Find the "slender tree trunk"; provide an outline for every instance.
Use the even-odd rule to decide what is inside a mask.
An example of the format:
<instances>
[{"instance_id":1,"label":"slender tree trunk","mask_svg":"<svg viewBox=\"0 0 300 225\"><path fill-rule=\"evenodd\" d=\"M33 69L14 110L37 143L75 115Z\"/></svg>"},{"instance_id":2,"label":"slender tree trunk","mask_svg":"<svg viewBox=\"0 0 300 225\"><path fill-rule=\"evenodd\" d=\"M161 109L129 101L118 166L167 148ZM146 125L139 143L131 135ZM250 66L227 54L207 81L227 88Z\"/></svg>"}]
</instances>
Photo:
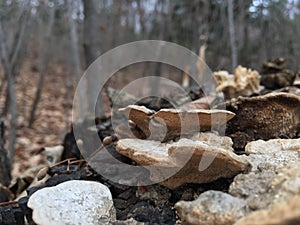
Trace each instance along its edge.
<instances>
[{"instance_id":1,"label":"slender tree trunk","mask_svg":"<svg viewBox=\"0 0 300 225\"><path fill-rule=\"evenodd\" d=\"M3 185L7 187L9 184L11 179L10 170L10 164L8 158L6 149L4 148L5 142L4 137L5 129L4 122L1 118L0 120L0 186ZM0 202L8 200L6 194L0 189Z\"/></svg>"},{"instance_id":2,"label":"slender tree trunk","mask_svg":"<svg viewBox=\"0 0 300 225\"><path fill-rule=\"evenodd\" d=\"M49 21L46 33L44 37L42 48L40 70L40 75L36 92L35 99L34 99L30 114L28 125L29 128L32 128L35 118L35 114L38 104L40 100L44 82L45 76L46 71L47 69L49 58L47 51L48 50L47 46L49 46L48 43L50 42L54 21L55 11L55 7L54 5L51 9L50 14Z\"/></svg>"},{"instance_id":3,"label":"slender tree trunk","mask_svg":"<svg viewBox=\"0 0 300 225\"><path fill-rule=\"evenodd\" d=\"M1 116L5 117L7 114L9 110L10 101L9 94L9 85L7 85L6 88L5 93L6 91L6 96L7 96L5 100L4 107L3 111L1 112Z\"/></svg>"},{"instance_id":4,"label":"slender tree trunk","mask_svg":"<svg viewBox=\"0 0 300 225\"><path fill-rule=\"evenodd\" d=\"M228 14L228 22L229 26L230 42L231 49L232 67L232 72L237 66L237 51L236 42L235 29L234 24L233 7L233 0L227 0L228 6L227 4Z\"/></svg>"},{"instance_id":5,"label":"slender tree trunk","mask_svg":"<svg viewBox=\"0 0 300 225\"><path fill-rule=\"evenodd\" d=\"M139 14L139 22L141 30L140 31L142 40L143 39L145 39L146 35L145 19L145 12L143 8L142 7L141 0L136 0L138 12Z\"/></svg>"},{"instance_id":6,"label":"slender tree trunk","mask_svg":"<svg viewBox=\"0 0 300 225\"><path fill-rule=\"evenodd\" d=\"M19 68L21 64L20 61L22 61L22 54L20 54L21 47L23 46L24 42L26 42L26 33L25 31L28 27L30 23L30 19L31 5L30 0L26 0L25 2L24 0L25 7L23 11L23 13L20 19L20 22L17 34L13 46L15 46L14 50L11 55L10 60L11 62L13 75L17 75L18 71L19 73Z\"/></svg>"},{"instance_id":7,"label":"slender tree trunk","mask_svg":"<svg viewBox=\"0 0 300 225\"><path fill-rule=\"evenodd\" d=\"M120 0L113 0L112 2L112 6L111 31L111 41L110 45L112 48L116 47L118 40L118 35L119 37L118 31L120 28L121 13L122 3Z\"/></svg>"},{"instance_id":8,"label":"slender tree trunk","mask_svg":"<svg viewBox=\"0 0 300 225\"><path fill-rule=\"evenodd\" d=\"M160 6L160 12L162 19L162 25L160 28L158 39L163 41L165 39L166 35L166 31L169 19L169 18L164 11L165 11L165 8L163 7L169 7L169 1L167 0L165 3L161 0L157 0L159 1L158 3ZM151 74L151 76L154 76L161 77L162 69L162 63L156 63L150 68ZM158 91L160 84L160 79L155 79L152 85L152 93L158 93ZM161 46L156 54L157 54L157 59L159 59L161 54L161 52L165 45L165 43L161 43Z\"/></svg>"},{"instance_id":9,"label":"slender tree trunk","mask_svg":"<svg viewBox=\"0 0 300 225\"><path fill-rule=\"evenodd\" d=\"M0 183L3 185L8 186L10 182L11 178L10 171L10 166L6 149L4 148L5 144L5 138L4 140L5 132L5 127L3 119L1 117L0 122Z\"/></svg>"},{"instance_id":10,"label":"slender tree trunk","mask_svg":"<svg viewBox=\"0 0 300 225\"><path fill-rule=\"evenodd\" d=\"M8 156L10 160L10 162L12 162L15 151L14 144L15 146L16 137L17 117L17 112L16 93L15 89L14 78L12 72L12 67L9 61L8 62L8 57L6 47L3 30L2 29L2 25L0 21L0 44L1 58L5 73L5 76L7 80L8 84L8 91L9 95L7 96L9 99L10 103L11 115L10 127L9 148L9 152Z\"/></svg>"},{"instance_id":11,"label":"slender tree trunk","mask_svg":"<svg viewBox=\"0 0 300 225\"><path fill-rule=\"evenodd\" d=\"M93 61L97 59L97 57L101 55L100 44L99 17L98 11L97 11L99 3L97 0L83 0L84 8L84 13L85 17L84 22L84 51L85 55L86 67L88 67ZM94 111L98 117L104 113L103 106L103 101L99 90L98 89L101 83L101 76L95 76L95 79L91 79L91 76L88 76L87 79L87 94L86 92L88 107L88 113L93 116ZM94 105L94 100L98 98L96 105Z\"/></svg>"},{"instance_id":12,"label":"slender tree trunk","mask_svg":"<svg viewBox=\"0 0 300 225\"><path fill-rule=\"evenodd\" d=\"M12 72L11 72L14 78L19 72L19 68L20 70L22 60L24 56L24 53L22 54L21 52L21 48L24 44L26 41L26 33L25 31L28 27L30 23L30 17L31 5L29 0L25 0L24 3L25 7L22 13L20 20L21 21L17 30L14 40L13 45L14 47L9 55L9 59L11 66ZM3 110L2 114L4 117L7 113L9 109L9 98L6 98L4 110ZM10 96L9 95L8 85L6 91L7 96ZM24 49L24 46L22 51L25 52Z\"/></svg>"},{"instance_id":13,"label":"slender tree trunk","mask_svg":"<svg viewBox=\"0 0 300 225\"><path fill-rule=\"evenodd\" d=\"M75 22L72 18L73 8L72 4L73 0L68 0L68 13L70 29L70 36L72 47L72 53L75 71L76 77L78 83L80 81L82 73L82 70L80 58L80 54L78 38L77 27L76 20ZM83 90L77 90L80 92L79 95L81 104L79 104L80 115L82 119L84 115L84 99Z\"/></svg>"}]
</instances>

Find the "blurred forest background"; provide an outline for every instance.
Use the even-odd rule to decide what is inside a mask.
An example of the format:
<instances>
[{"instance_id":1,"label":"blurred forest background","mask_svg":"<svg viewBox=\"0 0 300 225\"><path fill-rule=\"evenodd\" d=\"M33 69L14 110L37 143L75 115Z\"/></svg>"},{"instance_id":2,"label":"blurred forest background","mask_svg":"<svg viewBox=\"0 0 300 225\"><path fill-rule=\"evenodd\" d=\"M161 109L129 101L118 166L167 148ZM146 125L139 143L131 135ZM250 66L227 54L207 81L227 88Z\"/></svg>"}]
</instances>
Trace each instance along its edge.
<instances>
[{"instance_id":1,"label":"blurred forest background","mask_svg":"<svg viewBox=\"0 0 300 225\"><path fill-rule=\"evenodd\" d=\"M261 62L278 57L283 57L287 59L288 67L294 70L300 70L300 0L294 0L111 0L1 0L0 5L0 48L1 52L0 85L0 115L8 128L7 143L10 159L16 151L20 151L29 146L33 148L46 143L50 144L60 142L63 134L69 129L73 95L76 84L85 70L97 57L111 49L125 43L147 39L158 39L177 43L193 51L198 54L200 46L205 53L205 60L207 64L213 71L224 69L231 71L239 64L251 68L260 70ZM150 75L156 71L143 67L142 73ZM179 82L183 71L176 71Z\"/></svg>"}]
</instances>

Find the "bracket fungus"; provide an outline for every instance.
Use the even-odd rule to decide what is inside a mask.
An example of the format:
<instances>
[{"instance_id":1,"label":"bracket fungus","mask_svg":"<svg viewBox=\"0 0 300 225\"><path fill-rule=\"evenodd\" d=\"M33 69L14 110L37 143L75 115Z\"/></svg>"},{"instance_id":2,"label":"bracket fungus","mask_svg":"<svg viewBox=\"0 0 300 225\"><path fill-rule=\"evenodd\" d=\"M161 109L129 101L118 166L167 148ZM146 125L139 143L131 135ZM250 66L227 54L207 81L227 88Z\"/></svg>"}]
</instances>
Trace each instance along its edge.
<instances>
[{"instance_id":1,"label":"bracket fungus","mask_svg":"<svg viewBox=\"0 0 300 225\"><path fill-rule=\"evenodd\" d=\"M227 137L221 137L213 133L198 133L201 131L207 131L222 127L226 122L234 117L234 113L224 110L212 109L214 110L196 109L162 109L156 112L143 106L130 105L125 108L118 110L125 115L131 125L131 130L135 137L140 139L127 138L119 140L116 147L116 151L125 156L130 158L140 165L150 171L150 178L153 182L157 182L171 189L173 189L187 183L207 183L222 178L230 178L243 171L248 169L250 165L247 161L234 154L231 139ZM176 142L172 141L179 140Z\"/></svg>"},{"instance_id":2,"label":"bracket fungus","mask_svg":"<svg viewBox=\"0 0 300 225\"><path fill-rule=\"evenodd\" d=\"M249 98L241 97L234 99L226 103L226 108L236 114L234 118L228 122L226 134L230 136L237 136L236 140L238 140L240 136L245 135L251 140L263 139L266 140L279 137L280 135L284 134L290 137L295 137L300 124L300 96L288 93L272 93L261 96L253 97ZM236 148L244 148L246 143L240 146L233 146ZM233 139L235 145L235 138Z\"/></svg>"},{"instance_id":3,"label":"bracket fungus","mask_svg":"<svg viewBox=\"0 0 300 225\"><path fill-rule=\"evenodd\" d=\"M202 131L209 131L213 127L218 128L223 125L229 120L233 118L235 114L229 111L215 109L211 110L199 109L186 110L180 109L162 109L156 112L147 108L143 106L130 105L125 108L118 109L123 113L133 125L131 129L135 136L142 139L148 138L156 140L168 141L181 136L182 135L191 135L197 132Z\"/></svg>"},{"instance_id":4,"label":"bracket fungus","mask_svg":"<svg viewBox=\"0 0 300 225\"><path fill-rule=\"evenodd\" d=\"M155 182L159 182L163 185L171 189L173 189L187 183L207 183L222 178L230 178L250 168L250 164L244 159L233 152L232 149L225 149L221 147L215 147L212 143L203 141L187 139L183 138L176 142L168 144L152 140L128 139L122 139L118 141L116 149L119 153L130 158L150 171L151 175L150 179Z\"/></svg>"},{"instance_id":5,"label":"bracket fungus","mask_svg":"<svg viewBox=\"0 0 300 225\"><path fill-rule=\"evenodd\" d=\"M263 62L262 69L261 84L265 86L267 88L273 90L280 88L293 85L294 81L296 77L297 73L290 70L286 69L286 60L283 58L276 58L278 59L268 61L264 63Z\"/></svg>"},{"instance_id":6,"label":"bracket fungus","mask_svg":"<svg viewBox=\"0 0 300 225\"><path fill-rule=\"evenodd\" d=\"M249 95L253 93L257 92L261 89L259 84L260 78L258 72L255 70L248 69L244 67L240 66L238 66L235 70L233 75L230 74L226 71L219 71L214 73L214 76L217 81L219 85L216 89L217 92L222 91L227 99L231 99L232 98L237 97L243 94Z\"/></svg>"}]
</instances>

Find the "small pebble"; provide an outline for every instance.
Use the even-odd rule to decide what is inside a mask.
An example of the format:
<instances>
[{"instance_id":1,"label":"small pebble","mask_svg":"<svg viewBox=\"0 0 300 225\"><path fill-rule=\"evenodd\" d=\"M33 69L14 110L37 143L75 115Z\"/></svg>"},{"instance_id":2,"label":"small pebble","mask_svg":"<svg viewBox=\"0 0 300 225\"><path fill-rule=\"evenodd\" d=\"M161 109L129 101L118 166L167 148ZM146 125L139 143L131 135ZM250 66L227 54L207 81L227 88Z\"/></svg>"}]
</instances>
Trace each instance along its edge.
<instances>
[{"instance_id":1,"label":"small pebble","mask_svg":"<svg viewBox=\"0 0 300 225\"><path fill-rule=\"evenodd\" d=\"M103 143L105 146L110 145L113 141L113 137L112 136L108 136L103 139Z\"/></svg>"}]
</instances>

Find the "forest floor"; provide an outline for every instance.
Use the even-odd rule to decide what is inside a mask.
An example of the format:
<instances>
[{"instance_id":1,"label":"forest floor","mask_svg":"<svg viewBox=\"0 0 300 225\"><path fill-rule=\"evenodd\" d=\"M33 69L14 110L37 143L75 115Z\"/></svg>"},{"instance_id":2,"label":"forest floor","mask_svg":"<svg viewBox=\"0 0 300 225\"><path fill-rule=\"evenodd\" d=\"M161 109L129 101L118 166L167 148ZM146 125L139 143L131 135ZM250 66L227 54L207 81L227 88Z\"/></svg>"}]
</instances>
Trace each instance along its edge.
<instances>
[{"instance_id":1,"label":"forest floor","mask_svg":"<svg viewBox=\"0 0 300 225\"><path fill-rule=\"evenodd\" d=\"M69 132L71 127L73 98L76 87L76 77L63 63L50 63L46 72L40 100L35 113L35 119L32 128L27 127L40 76L39 67L39 60L30 58L25 60L16 81L18 113L18 121L16 146L16 151L12 173L12 177L17 177L27 169L37 166L39 161L29 160L35 152L44 147L49 147L58 145L63 143L64 136ZM147 65L133 65L124 70L120 70L108 81L107 85L117 89L121 88L123 84L130 82L148 72L148 67L152 65L151 63ZM181 72L173 68L168 67L164 69L164 76L176 81L180 81ZM5 96L2 91L0 98L0 108L4 109L5 101ZM109 114L109 107L108 99L104 99L105 103L105 110ZM7 129L7 139L8 137L9 129ZM9 125L8 119L5 125Z\"/></svg>"},{"instance_id":2,"label":"forest floor","mask_svg":"<svg viewBox=\"0 0 300 225\"><path fill-rule=\"evenodd\" d=\"M181 167L180 171L172 177L158 184L144 185L156 178L156 172L143 170L139 173L126 167L121 173L115 159L134 167L139 164L138 157L141 151L146 163L154 159L165 163L164 171L169 169L165 156L152 150L153 140L131 140L126 138L132 136L126 127L124 134L121 123L114 131L110 118L109 102L107 96L102 106L109 116L97 119L96 132L103 142L102 146L87 157L87 161L81 160L72 134L64 141L65 135L70 131L73 95L76 87L76 79L64 66L57 64L50 64L46 75L41 99L36 112L35 121L32 128L28 128L28 120L35 95L39 77L38 62L26 61L16 82L19 115L18 120L16 151L12 175L15 180L9 188L10 199L15 201L0 203L0 217L8 221L24 221L24 215L29 223L34 224L31 212L27 204L37 190L55 186L69 180L94 181L105 185L110 191L115 212L109 219L117 224L127 224L118 222L132 219L149 224L180 224L192 215L199 220L211 220L213 224L223 224L224 215L232 221L239 221L240 216L252 222L252 214L259 219L270 219L264 208L271 205L269 215L278 215L278 224L288 224L285 219L294 218L299 221L299 211L295 210L294 204L283 199L272 201L279 196L299 197L299 188L286 189L287 185L294 184L299 177L299 152L298 154L300 132L299 123L299 85L293 81L273 90L264 89L247 97L236 98L231 96L226 103L227 112L236 116L227 123L226 137L220 137L210 132L200 132L205 136L187 136L188 143L193 143L198 153L193 155L196 159L189 160L188 166ZM217 152L223 152L214 165L213 173L208 172L210 180L203 181L201 176L189 176L189 174L198 173L200 160L205 159L204 152ZM140 75L145 75L146 67L142 71L132 69L119 72L105 85L120 90L125 83L129 83ZM62 155L64 160L47 167L48 155L38 154L41 148L63 144L66 155ZM96 131L88 127L91 121L84 123L78 123L73 127L81 130L77 140L81 139L81 149L95 150L89 146ZM274 85L279 80L272 77L280 77L289 82L289 76L297 76L292 72L280 67L278 72L265 75L264 79L270 78ZM152 109L162 109L165 103L154 98L146 98L137 103ZM235 78L246 76L250 85L261 80L257 73L247 70L247 73L235 73ZM169 149L162 148L172 155L168 159L174 169L178 167L176 155ZM276 213L277 202L280 210L291 207L286 218L281 218L281 213ZM214 171L234 171L234 165L238 165L235 176ZM273 71L282 60L277 61L266 64ZM189 95L194 94L196 99L201 100L202 92L195 92L191 88ZM175 140L173 133L167 132L168 145ZM146 137L142 130L136 129L137 125L132 130L143 138ZM239 215L231 211L232 201L235 202ZM136 152L131 155L123 154L125 148ZM58 209L61 220L70 216L61 214L61 204ZM120 108L127 107L124 95L121 102ZM197 101L189 102L188 109L192 110ZM114 159L112 161L102 149L107 149ZM0 107L4 107L4 96L0 96ZM128 147L128 143L133 143L142 147ZM2 217L7 211L12 212L10 217ZM132 117L134 123L140 123L136 116ZM106 175L116 178L118 182L108 179ZM150 146L150 152L145 151L143 146ZM170 78L175 78L174 73L170 72ZM32 177L28 176L28 171L34 173ZM158 178L163 175L158 169ZM100 169L102 173L97 173L94 169ZM282 180L287 181L279 184L275 183ZM15 215L21 211L20 218ZM299 210L299 198L296 202ZM243 67L236 71L244 71ZM166 146L163 142L158 146ZM193 214L196 210L200 215ZM68 76L73 78L68 82ZM200 178L195 182L194 177ZM47 203L50 198L46 195ZM205 106L196 106L200 109ZM175 119L173 124L178 124ZM256 216L261 211L262 215ZM128 224L136 224L134 221ZM234 224L227 221L226 224ZM248 224L243 222L237 224ZM232 77L228 74L228 79ZM196 142L193 138L198 138Z\"/></svg>"}]
</instances>

